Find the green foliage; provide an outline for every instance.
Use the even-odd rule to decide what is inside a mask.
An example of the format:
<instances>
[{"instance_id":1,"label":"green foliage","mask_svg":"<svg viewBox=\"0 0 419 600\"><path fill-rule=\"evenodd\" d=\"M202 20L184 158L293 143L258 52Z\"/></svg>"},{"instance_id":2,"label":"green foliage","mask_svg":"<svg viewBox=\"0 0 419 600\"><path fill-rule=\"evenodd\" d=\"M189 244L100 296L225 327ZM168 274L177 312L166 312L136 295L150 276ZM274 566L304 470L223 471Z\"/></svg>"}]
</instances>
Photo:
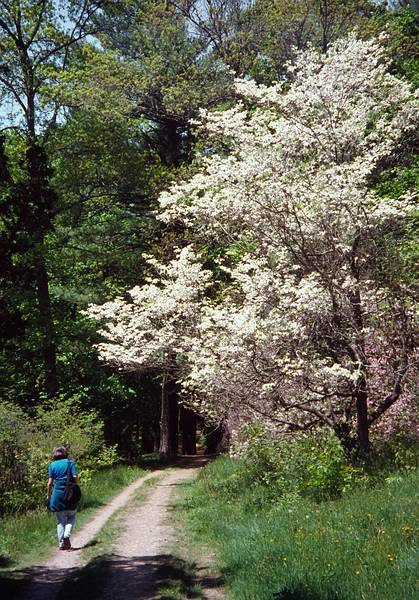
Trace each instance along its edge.
<instances>
[{"instance_id":1,"label":"green foliage","mask_svg":"<svg viewBox=\"0 0 419 600\"><path fill-rule=\"evenodd\" d=\"M122 79L125 85L126 90L123 96L134 99L135 109L154 122L174 121L179 125L185 125L188 119L195 115L199 107L213 105L231 94L231 75L214 52L207 52L203 42L197 35L191 35L189 24L182 12L163 0L152 0L139 3L120 3L118 7L110 6L105 8L102 22L101 43L125 59L123 63L132 71L131 77ZM112 80L105 75L100 77L102 89L113 91Z\"/></svg>"},{"instance_id":2,"label":"green foliage","mask_svg":"<svg viewBox=\"0 0 419 600\"><path fill-rule=\"evenodd\" d=\"M291 494L309 497L317 501L338 497L362 482L364 477L361 469L350 464L338 439L330 432L279 440L271 440L261 426L249 426L246 433L246 449L240 459L241 469L241 477L249 485L260 485L266 488L265 493L271 497L273 502L277 498Z\"/></svg>"},{"instance_id":3,"label":"green foliage","mask_svg":"<svg viewBox=\"0 0 419 600\"><path fill-rule=\"evenodd\" d=\"M31 418L20 409L9 403L0 403L0 504L2 513L27 510L45 504L47 469L52 459L51 454L53 447L60 445L66 446L70 457L75 457L82 485L90 479L92 472L100 467L108 466L117 462L118 458L115 447L105 447L103 437L103 424L94 410L86 411L81 408L81 398L76 396L47 403L39 407L34 418Z\"/></svg>"},{"instance_id":4,"label":"green foliage","mask_svg":"<svg viewBox=\"0 0 419 600\"><path fill-rule=\"evenodd\" d=\"M407 222L395 224L392 230L383 232L380 238L375 241L380 250L377 254L378 272L381 280L393 285L410 284L417 279L417 271L416 267L419 254L419 247L417 235L419 212L415 211ZM419 160L417 154L409 155L413 150L408 143L404 149L405 154L404 161L408 165L402 165L388 169L382 172L375 187L379 195L395 198L399 198L410 191L419 188Z\"/></svg>"},{"instance_id":5,"label":"green foliage","mask_svg":"<svg viewBox=\"0 0 419 600\"><path fill-rule=\"evenodd\" d=\"M390 476L395 469L402 471L415 471L419 466L419 440L416 431L402 427L398 427L396 422L396 426L390 434L385 436L381 434L374 433L372 439L374 445L372 453L367 458L364 466L371 478L381 478L384 472L388 472Z\"/></svg>"},{"instance_id":6,"label":"green foliage","mask_svg":"<svg viewBox=\"0 0 419 600\"><path fill-rule=\"evenodd\" d=\"M381 30L386 30L388 38L388 54L391 60L394 72L399 76L406 78L416 88L419 84L419 48L417 42L419 31L419 16L418 11L412 8L406 7L394 12L381 12L370 24L374 36Z\"/></svg>"},{"instance_id":7,"label":"green foliage","mask_svg":"<svg viewBox=\"0 0 419 600\"><path fill-rule=\"evenodd\" d=\"M394 460L399 469L406 470L413 470L418 468L418 438L411 435L405 432L399 432L391 438L390 445L391 449L394 454Z\"/></svg>"},{"instance_id":8,"label":"green foliage","mask_svg":"<svg viewBox=\"0 0 419 600\"><path fill-rule=\"evenodd\" d=\"M324 2L309 0L302 2L298 0L256 0L246 14L243 30L236 43L241 53L240 61L247 73L259 82L268 83L288 76L286 69L286 63L294 58L297 50L301 50L311 44L325 51L332 42L354 29L363 30L374 13L374 4L364 0L331 0Z\"/></svg>"},{"instance_id":9,"label":"green foliage","mask_svg":"<svg viewBox=\"0 0 419 600\"><path fill-rule=\"evenodd\" d=\"M233 600L292 600L393 600L400 598L411 600L415 599L417 562L415 555L417 530L415 524L417 473L394 475L381 480L378 486L355 489L334 500L315 502L309 497L294 495L283 496L273 503L266 498L261 503L260 486L245 484L237 487L237 479L240 474L240 461L221 457L206 467L197 481L191 484L183 503L184 515L195 541L204 542L218 552L219 568L225 580L229 597ZM234 499L227 494L228 482L236 482Z\"/></svg>"},{"instance_id":10,"label":"green foliage","mask_svg":"<svg viewBox=\"0 0 419 600\"><path fill-rule=\"evenodd\" d=\"M376 186L377 192L382 196L397 198L410 191L416 189L419 185L419 158L417 155L412 157L411 165L407 166L400 166L387 170L382 173Z\"/></svg>"},{"instance_id":11,"label":"green foliage","mask_svg":"<svg viewBox=\"0 0 419 600\"><path fill-rule=\"evenodd\" d=\"M393 436L389 442L389 446L391 453L394 457L394 462L399 469L407 471L418 469L418 441L417 436L414 440L410 435L400 432Z\"/></svg>"},{"instance_id":12,"label":"green foliage","mask_svg":"<svg viewBox=\"0 0 419 600\"><path fill-rule=\"evenodd\" d=\"M140 122L112 120L105 128L103 123L81 111L76 111L50 135L47 148L53 170L50 183L58 194L51 227L44 237L43 251L46 262L52 315L54 320L57 374L59 386L67 395L78 394L83 387L82 404L86 411L94 407L109 424L118 411L117 421L125 428L123 421L130 413L134 427L139 413L149 416L158 405L153 398L146 397L153 404L148 411L144 410L144 386L125 375L100 366L93 345L98 339L95 328L79 311L89 302L106 299L141 281L144 275L142 253L157 237L155 222L149 211L160 186L167 182L169 174L154 154L146 149ZM31 228L36 219L29 215L24 185L27 179L25 156L26 146L21 135L13 133L6 135L4 146L0 151L2 178L0 189L0 235L2 278L0 317L3 324L0 358L1 383L0 394L4 399L30 410L43 401L45 386L42 347L42 329L37 300L37 286L34 274L35 255ZM120 433L113 423L105 432L111 444L119 441ZM130 434L122 451L125 455L130 454Z\"/></svg>"}]
</instances>

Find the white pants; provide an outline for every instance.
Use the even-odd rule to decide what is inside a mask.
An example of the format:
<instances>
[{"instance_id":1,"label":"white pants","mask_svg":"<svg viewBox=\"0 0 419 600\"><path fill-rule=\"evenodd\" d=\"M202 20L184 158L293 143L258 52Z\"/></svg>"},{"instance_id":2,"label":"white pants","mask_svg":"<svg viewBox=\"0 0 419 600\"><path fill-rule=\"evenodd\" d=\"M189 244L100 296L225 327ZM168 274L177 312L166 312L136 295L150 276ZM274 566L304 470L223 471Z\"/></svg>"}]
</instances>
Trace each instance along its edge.
<instances>
[{"instance_id":1,"label":"white pants","mask_svg":"<svg viewBox=\"0 0 419 600\"><path fill-rule=\"evenodd\" d=\"M75 518L76 510L64 510L55 512L56 517L57 521L57 536L60 547L63 543L64 538L70 539L71 533L75 522Z\"/></svg>"}]
</instances>

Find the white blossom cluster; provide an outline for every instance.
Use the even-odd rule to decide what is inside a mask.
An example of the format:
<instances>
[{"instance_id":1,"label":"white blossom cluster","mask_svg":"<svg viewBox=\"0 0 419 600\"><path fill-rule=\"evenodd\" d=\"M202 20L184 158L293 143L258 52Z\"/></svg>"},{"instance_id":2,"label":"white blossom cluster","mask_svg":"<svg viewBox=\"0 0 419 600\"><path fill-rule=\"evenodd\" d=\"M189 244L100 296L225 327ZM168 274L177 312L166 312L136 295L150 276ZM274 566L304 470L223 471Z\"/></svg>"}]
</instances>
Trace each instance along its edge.
<instances>
[{"instance_id":1,"label":"white blossom cluster","mask_svg":"<svg viewBox=\"0 0 419 600\"><path fill-rule=\"evenodd\" d=\"M102 323L101 333L107 340L97 346L100 355L103 360L124 370L139 371L149 368L164 367L174 367L166 361L173 362L188 350L188 341L199 319L203 298L211 276L210 271L203 270L191 246L177 251L177 258L165 266L151 257L146 257L149 265L155 270L156 276L150 277L145 285L135 287L127 293L126 298L119 298L101 305L90 305L86 314Z\"/></svg>"},{"instance_id":2,"label":"white blossom cluster","mask_svg":"<svg viewBox=\"0 0 419 600\"><path fill-rule=\"evenodd\" d=\"M412 307L407 295L379 283L372 270L380 250L376 237L396 222L403 222L415 207L413 193L397 199L382 197L371 191L371 182L380 165L397 151L399 143L417 127L417 99L408 84L389 74L379 41L363 41L352 36L333 45L326 55L312 49L300 54L290 69L293 82L265 87L243 79L235 83L242 101L230 110L200 113L199 125L208 138L208 148L223 148L202 157L203 169L186 182L175 184L160 197L160 217L164 222L179 221L194 229L205 241L229 248L239 243L248 250L232 260L227 252L221 264L230 282L217 303L204 298L211 274L200 267L191 247L181 251L178 259L166 267L156 264L161 279L130 291L130 303L121 299L89 310L91 315L107 322L106 334L111 341L99 347L102 355L109 362L133 368L151 364L159 353L178 352L187 357L188 368L183 373L183 386L198 398L196 410L221 416L227 412L293 429L325 422L335 428L343 423L353 428L356 417L355 398L368 393L370 340L386 338L386 354L373 359L387 365L379 394L371 395L370 411L379 410L384 395L400 395L400 383L410 368L410 340Z\"/></svg>"},{"instance_id":3,"label":"white blossom cluster","mask_svg":"<svg viewBox=\"0 0 419 600\"><path fill-rule=\"evenodd\" d=\"M250 418L269 420L296 427L324 419L332 425L353 419L352 400L362 377L369 378L364 338L369 326L378 325L378 310L384 310L397 348L403 353L403 341L396 336L401 324L388 309L388 292L369 279L372 249L365 246L387 222L405 218L414 207L413 197L383 198L370 191L370 182L381 162L394 152L403 136L412 131L417 122L417 101L408 85L388 73L380 43L349 38L335 44L325 56L313 50L301 54L292 68L293 82L285 92L282 84L266 87L244 80L237 81L237 90L245 100L226 112L201 112L201 126L212 140L227 143L230 151L205 158L203 171L160 196L163 221L180 220L209 237L226 244L240 240L252 242L255 249L230 269L231 291L218 306L206 306L189 357L191 370L184 384L198 390L214 410L239 410ZM394 369L385 381L380 393L390 390L394 379ZM362 323L357 323L355 296L361 304ZM393 361L396 366L403 362L400 356Z\"/></svg>"}]
</instances>

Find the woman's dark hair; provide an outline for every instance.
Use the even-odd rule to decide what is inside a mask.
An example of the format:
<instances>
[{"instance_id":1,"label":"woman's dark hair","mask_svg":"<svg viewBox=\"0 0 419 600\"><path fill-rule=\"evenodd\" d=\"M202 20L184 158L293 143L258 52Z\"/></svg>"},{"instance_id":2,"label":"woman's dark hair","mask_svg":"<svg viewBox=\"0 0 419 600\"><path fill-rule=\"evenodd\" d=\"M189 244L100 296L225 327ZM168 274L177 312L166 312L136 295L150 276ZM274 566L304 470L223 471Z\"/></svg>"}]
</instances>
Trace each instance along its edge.
<instances>
[{"instance_id":1,"label":"woman's dark hair","mask_svg":"<svg viewBox=\"0 0 419 600\"><path fill-rule=\"evenodd\" d=\"M54 460L58 460L69 457L68 456L67 450L64 446L60 446L53 449L53 458Z\"/></svg>"}]
</instances>

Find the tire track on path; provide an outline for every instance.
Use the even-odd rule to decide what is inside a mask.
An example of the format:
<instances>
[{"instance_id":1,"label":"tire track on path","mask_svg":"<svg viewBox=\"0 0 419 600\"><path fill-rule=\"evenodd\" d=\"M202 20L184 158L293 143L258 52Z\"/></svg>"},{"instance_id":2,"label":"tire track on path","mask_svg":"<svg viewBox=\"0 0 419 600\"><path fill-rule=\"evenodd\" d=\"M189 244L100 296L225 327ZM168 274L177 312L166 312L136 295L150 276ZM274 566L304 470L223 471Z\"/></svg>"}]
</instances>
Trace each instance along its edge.
<instances>
[{"instance_id":1,"label":"tire track on path","mask_svg":"<svg viewBox=\"0 0 419 600\"><path fill-rule=\"evenodd\" d=\"M172 502L177 495L177 487L186 481L196 477L201 467L208 462L207 458L193 457L180 461L179 466L155 486L145 502L133 507L132 512L126 514L125 528L112 548L113 554L106 566L106 580L104 591L96 596L102 600L156 600L161 597L157 589L159 584L166 585L164 571L180 562L187 546L184 534L179 535L178 527L171 516ZM196 564L196 575L195 580L201 587L199 598L207 600L220 600L224 598L219 578L208 575L208 556L200 564ZM176 555L170 554L171 550Z\"/></svg>"}]
</instances>

